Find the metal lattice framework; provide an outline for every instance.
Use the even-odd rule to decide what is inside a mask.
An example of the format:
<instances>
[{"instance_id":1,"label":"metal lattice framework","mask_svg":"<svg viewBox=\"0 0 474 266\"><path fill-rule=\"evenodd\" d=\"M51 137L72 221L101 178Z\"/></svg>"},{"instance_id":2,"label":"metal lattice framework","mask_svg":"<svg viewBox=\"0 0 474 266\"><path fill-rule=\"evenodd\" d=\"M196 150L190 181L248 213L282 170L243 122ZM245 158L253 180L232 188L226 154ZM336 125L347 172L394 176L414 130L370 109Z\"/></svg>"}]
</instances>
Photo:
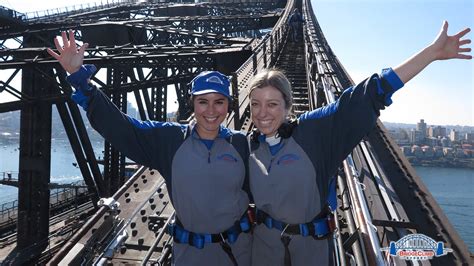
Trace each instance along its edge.
<instances>
[{"instance_id":1,"label":"metal lattice framework","mask_svg":"<svg viewBox=\"0 0 474 266\"><path fill-rule=\"evenodd\" d=\"M254 39L264 35L263 29L272 28L281 14L281 2L263 1L256 3L196 3L190 4L168 3L135 3L125 2L60 12L52 12L42 16L29 17L12 12L2 13L0 21L0 69L9 71L9 77L0 81L0 93L10 94L17 99L0 104L0 112L21 111L19 186L18 249L27 248L33 243L41 243L48 236L51 133L51 115L53 105L57 108L93 202L97 202L98 198L112 195L125 181L125 157L106 141L104 145L104 170L101 174L88 134L78 108L70 99L71 87L65 80L66 73L46 52L47 47L54 47L53 40L61 31L70 28L74 29L78 44L88 42L90 46L85 55L85 64L96 64L98 71L92 78L122 111L126 112L128 93L133 92L141 119L167 120L167 93L171 88L177 95L179 119L186 119L191 115L187 104L188 92L187 84L199 71L215 69L230 75L250 56ZM38 244L34 248L41 250L42 246ZM14 81L21 78L20 83Z\"/></svg>"},{"instance_id":2,"label":"metal lattice framework","mask_svg":"<svg viewBox=\"0 0 474 266\"><path fill-rule=\"evenodd\" d=\"M104 173L100 172L89 138L77 105L70 100L71 88L65 80L66 74L56 62L47 55L45 47L53 47L53 38L62 30L74 27L77 43L89 42L85 62L96 65L98 69L91 81L99 86L123 112L127 112L127 97L135 97L141 119L167 120L167 99L171 90L177 94L179 120L188 121L193 117L187 103L188 93L187 83L200 71L212 69L231 75L232 93L236 103L226 122L228 127L248 132L252 129L249 106L249 85L252 77L264 68L277 66L285 70L292 83L296 114L329 104L354 83L330 48L316 19L309 0L269 1L220 0L209 3L143 3L123 2L64 11L48 12L38 17L14 13L9 17L0 17L0 69L9 71L9 77L0 81L0 93L12 94L17 100L0 104L0 112L21 110L21 123L17 251L11 254L15 263L30 262L69 263L109 261L113 264L140 260L143 264L154 262L161 264L168 262L173 239L164 232L174 213L159 173L151 169L140 168L129 180L124 177L125 157L108 143L104 144ZM466 246L380 122L376 127L354 150L341 166L337 174L339 207L336 211L338 229L334 237L334 259L338 265L356 264L361 265L412 265L382 253L381 248L412 233L424 234L449 246L453 252L429 262L434 265L473 263ZM93 202L100 197L109 196L121 204L120 212L105 206L96 209L95 214L64 243L52 244L54 236L48 235L48 218L51 138L51 109L57 108ZM287 43L289 13L296 7L301 9L306 22L301 32L305 42L293 44ZM21 85L13 82L21 76ZM124 231L130 237L123 239Z\"/></svg>"}]
</instances>

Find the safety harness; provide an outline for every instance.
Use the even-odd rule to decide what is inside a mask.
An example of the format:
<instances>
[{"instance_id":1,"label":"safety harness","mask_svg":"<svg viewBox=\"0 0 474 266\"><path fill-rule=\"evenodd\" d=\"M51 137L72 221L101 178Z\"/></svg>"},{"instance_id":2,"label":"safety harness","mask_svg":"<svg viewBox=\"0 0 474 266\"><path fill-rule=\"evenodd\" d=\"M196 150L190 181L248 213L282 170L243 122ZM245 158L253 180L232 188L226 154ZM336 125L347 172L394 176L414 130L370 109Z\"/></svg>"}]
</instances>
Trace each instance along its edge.
<instances>
[{"instance_id":1,"label":"safety harness","mask_svg":"<svg viewBox=\"0 0 474 266\"><path fill-rule=\"evenodd\" d=\"M168 227L170 235L174 236L174 241L178 243L187 244L199 249L204 249L205 244L214 243L219 243L224 251L230 258L234 265L238 265L235 257L232 252L231 246L228 244L232 244L236 242L240 233L246 233L250 232L251 228L251 222L249 219L247 211L241 218L240 220L235 222L233 226L221 233L215 234L205 234L197 233L186 230L178 219Z\"/></svg>"},{"instance_id":2,"label":"safety harness","mask_svg":"<svg viewBox=\"0 0 474 266\"><path fill-rule=\"evenodd\" d=\"M241 216L240 220L236 221L232 226L223 232L216 234L197 233L186 230L177 216L174 223L169 224L168 229L171 236L173 236L175 242L183 244L188 244L199 249L204 249L205 244L214 243L220 243L223 250L231 260L235 266L238 266L237 261L233 253L230 245L236 242L240 233L247 233L251 231L254 220L250 210L246 210L246 212ZM246 138L234 138L232 135L225 138L237 151L244 160L246 172L244 183L242 189L248 193L251 200L252 198L249 187L248 172L248 149L244 149L243 147L248 147ZM184 135L184 140L192 135L192 127L188 126Z\"/></svg>"},{"instance_id":3,"label":"safety harness","mask_svg":"<svg viewBox=\"0 0 474 266\"><path fill-rule=\"evenodd\" d=\"M256 220L257 224L265 224L266 227L270 229L274 228L282 232L280 238L285 248L284 263L285 266L291 266L291 257L289 249L289 244L291 240L291 235L311 236L315 239L319 240L328 238L335 229L336 228L335 219L333 212L337 209L336 178L332 178L329 185L329 192L327 202L324 208L311 222L300 224L288 224L284 222L276 220L262 210L256 210Z\"/></svg>"}]
</instances>

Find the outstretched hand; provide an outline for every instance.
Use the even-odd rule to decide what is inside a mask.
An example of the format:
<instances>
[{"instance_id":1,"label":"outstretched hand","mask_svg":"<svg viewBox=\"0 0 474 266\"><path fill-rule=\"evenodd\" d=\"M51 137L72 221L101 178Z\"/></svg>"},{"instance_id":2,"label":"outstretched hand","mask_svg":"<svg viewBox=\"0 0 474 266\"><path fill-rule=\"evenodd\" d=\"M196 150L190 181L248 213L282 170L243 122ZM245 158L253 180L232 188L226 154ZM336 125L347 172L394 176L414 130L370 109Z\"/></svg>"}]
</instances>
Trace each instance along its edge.
<instances>
[{"instance_id":1,"label":"outstretched hand","mask_svg":"<svg viewBox=\"0 0 474 266\"><path fill-rule=\"evenodd\" d=\"M471 43L471 39L461 39L470 31L470 27L465 29L452 36L448 36L447 32L448 30L448 22L444 21L443 25L437 37L431 46L435 53L435 59L438 60L455 59L453 58L462 59L472 59L472 55L466 53L471 52L471 48L463 48L464 45Z\"/></svg>"},{"instance_id":2,"label":"outstretched hand","mask_svg":"<svg viewBox=\"0 0 474 266\"><path fill-rule=\"evenodd\" d=\"M88 47L88 43L84 43L81 47L77 48L74 36L74 32L71 30L68 31L69 36L69 40L65 31L61 32L63 44L63 46L61 47L57 38L53 39L58 53L54 52L52 49L48 48L47 51L51 56L58 60L61 65L67 72L71 74L79 70L83 63L85 49Z\"/></svg>"}]
</instances>

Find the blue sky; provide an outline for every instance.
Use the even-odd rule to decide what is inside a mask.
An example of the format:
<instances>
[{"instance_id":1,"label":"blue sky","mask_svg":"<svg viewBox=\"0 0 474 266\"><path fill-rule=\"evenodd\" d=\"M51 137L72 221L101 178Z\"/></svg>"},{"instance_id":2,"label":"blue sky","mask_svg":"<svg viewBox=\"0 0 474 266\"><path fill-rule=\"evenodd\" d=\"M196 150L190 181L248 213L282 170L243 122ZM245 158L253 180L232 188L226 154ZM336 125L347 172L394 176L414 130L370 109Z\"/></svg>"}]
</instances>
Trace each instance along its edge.
<instances>
[{"instance_id":1,"label":"blue sky","mask_svg":"<svg viewBox=\"0 0 474 266\"><path fill-rule=\"evenodd\" d=\"M449 24L448 34L453 35L465 27L474 28L474 1L446 0L442 1L410 0L370 1L312 0L313 9L327 40L335 53L355 82L360 81L366 77L386 67L394 67L433 41L440 29L443 20L447 20ZM434 62L393 96L393 105L382 112L382 121L414 123L423 117L429 125L446 124L474 125L474 96L473 92L474 82L473 61L450 60ZM474 39L472 30L466 37Z\"/></svg>"},{"instance_id":2,"label":"blue sky","mask_svg":"<svg viewBox=\"0 0 474 266\"><path fill-rule=\"evenodd\" d=\"M449 22L449 35L453 34L466 27L474 28L474 0L369 0L364 1L346 0L311 0L317 18L326 37L333 50L356 83L385 67L394 67L433 41L445 19ZM451 60L436 62L431 65L393 96L393 103L387 110L382 111L382 121L414 123L423 118L430 125L474 125L474 61ZM1 5L23 12L29 12L90 2L75 0L66 1L0 0ZM466 37L474 39L472 31ZM0 94L0 102L4 95Z\"/></svg>"}]
</instances>

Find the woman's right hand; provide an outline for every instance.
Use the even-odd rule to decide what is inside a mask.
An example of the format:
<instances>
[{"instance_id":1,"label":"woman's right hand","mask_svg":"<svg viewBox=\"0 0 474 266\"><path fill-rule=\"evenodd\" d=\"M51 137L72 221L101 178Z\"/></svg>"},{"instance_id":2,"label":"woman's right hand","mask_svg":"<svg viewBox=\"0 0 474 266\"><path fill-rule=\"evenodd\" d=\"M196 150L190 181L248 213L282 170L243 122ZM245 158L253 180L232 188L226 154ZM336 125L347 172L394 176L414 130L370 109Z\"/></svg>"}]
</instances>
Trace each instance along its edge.
<instances>
[{"instance_id":1,"label":"woman's right hand","mask_svg":"<svg viewBox=\"0 0 474 266\"><path fill-rule=\"evenodd\" d=\"M67 35L65 31L61 32L63 44L63 46L61 47L57 38L54 39L55 46L59 54L53 51L52 49L48 48L47 51L51 56L58 60L62 67L70 74L71 74L79 70L83 63L85 49L88 47L88 43L84 43L81 47L77 48L74 36L74 32L71 30L69 30L69 41Z\"/></svg>"}]
</instances>

